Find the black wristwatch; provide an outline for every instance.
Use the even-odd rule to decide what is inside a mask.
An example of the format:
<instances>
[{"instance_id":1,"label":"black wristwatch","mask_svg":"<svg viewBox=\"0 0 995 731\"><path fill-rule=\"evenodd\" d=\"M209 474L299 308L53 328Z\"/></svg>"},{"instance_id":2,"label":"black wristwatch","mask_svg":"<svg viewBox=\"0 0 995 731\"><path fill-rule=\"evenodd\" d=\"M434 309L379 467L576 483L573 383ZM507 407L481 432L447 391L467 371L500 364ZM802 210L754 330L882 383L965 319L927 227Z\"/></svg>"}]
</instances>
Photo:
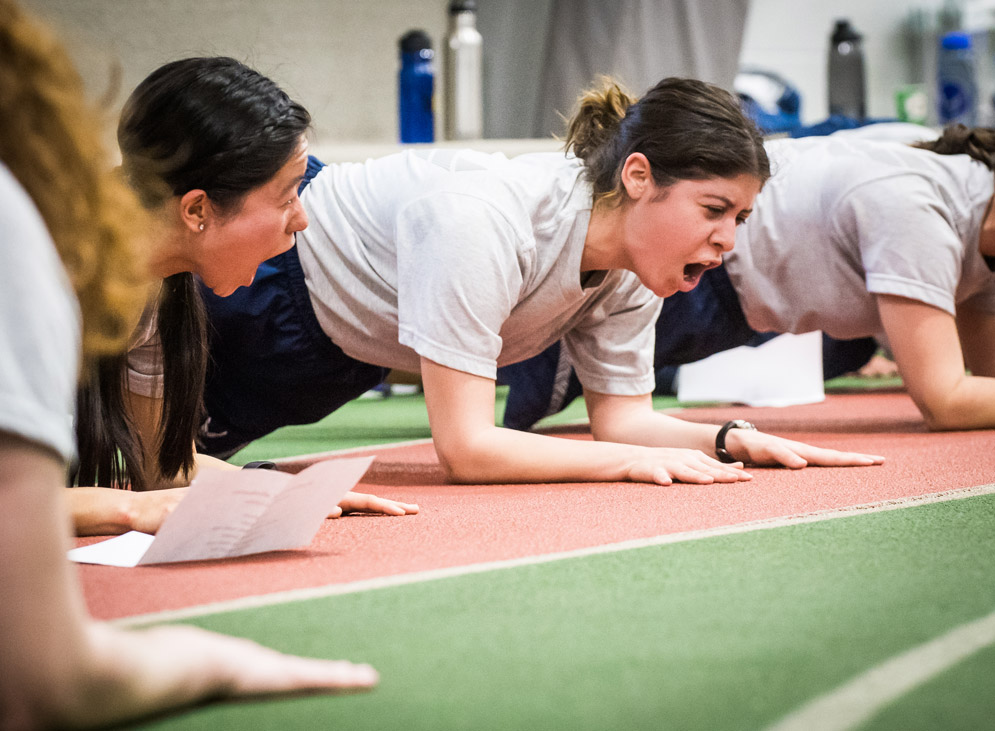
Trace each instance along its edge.
<instances>
[{"instance_id":1,"label":"black wristwatch","mask_svg":"<svg viewBox=\"0 0 995 731\"><path fill-rule=\"evenodd\" d=\"M278 467L273 461L260 460L262 461L253 461L243 465L242 469L261 469L274 470Z\"/></svg>"},{"instance_id":2,"label":"black wristwatch","mask_svg":"<svg viewBox=\"0 0 995 731\"><path fill-rule=\"evenodd\" d=\"M728 432L733 429L742 429L755 431L756 427L748 421L736 419L725 422L717 433L715 441L715 451L719 460L724 463L732 463L740 461L733 457L726 448L725 441Z\"/></svg>"}]
</instances>

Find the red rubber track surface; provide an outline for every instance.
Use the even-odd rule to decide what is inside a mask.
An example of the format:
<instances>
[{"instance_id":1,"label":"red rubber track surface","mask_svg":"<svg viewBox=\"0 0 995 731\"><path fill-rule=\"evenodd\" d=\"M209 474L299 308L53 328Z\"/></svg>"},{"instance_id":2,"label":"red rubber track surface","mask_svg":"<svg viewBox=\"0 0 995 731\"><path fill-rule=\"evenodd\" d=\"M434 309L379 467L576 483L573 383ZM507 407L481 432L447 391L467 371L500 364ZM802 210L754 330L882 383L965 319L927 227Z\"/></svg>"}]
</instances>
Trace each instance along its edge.
<instances>
[{"instance_id":1,"label":"red rubber track surface","mask_svg":"<svg viewBox=\"0 0 995 731\"><path fill-rule=\"evenodd\" d=\"M929 433L913 403L903 392L830 395L824 403L778 409L737 407L698 409L680 412L688 420L719 423L731 418L747 418L763 430L828 447L885 455L883 466L856 468L809 468L799 471L774 468L751 468L752 482L703 486L677 484L667 487L628 483L543 484L466 486L445 484L431 443L368 450L379 457L357 490L421 505L420 515L404 517L352 516L325 522L309 549L227 560L131 568L82 565L78 568L88 606L95 617L107 619L175 609L287 590L315 587L412 572L551 553L637 539L933 493L995 482L995 431ZM590 439L585 427L561 427L551 432L565 438ZM297 470L306 465L306 458L286 466ZM102 539L77 539L78 546Z\"/></svg>"}]
</instances>

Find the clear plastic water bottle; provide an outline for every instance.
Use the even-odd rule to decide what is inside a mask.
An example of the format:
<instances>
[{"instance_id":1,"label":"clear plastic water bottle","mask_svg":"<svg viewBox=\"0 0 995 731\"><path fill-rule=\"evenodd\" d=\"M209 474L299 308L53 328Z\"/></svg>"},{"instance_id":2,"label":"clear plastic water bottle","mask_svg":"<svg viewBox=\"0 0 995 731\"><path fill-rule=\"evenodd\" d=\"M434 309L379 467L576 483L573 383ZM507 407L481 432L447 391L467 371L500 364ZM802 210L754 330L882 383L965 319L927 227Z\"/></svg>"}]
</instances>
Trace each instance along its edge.
<instances>
[{"instance_id":1,"label":"clear plastic water bottle","mask_svg":"<svg viewBox=\"0 0 995 731\"><path fill-rule=\"evenodd\" d=\"M449 6L449 25L445 53L446 117L445 122L446 138L456 140L480 139L483 135L482 86L482 37L476 27L476 0L452 0Z\"/></svg>"},{"instance_id":2,"label":"clear plastic water bottle","mask_svg":"<svg viewBox=\"0 0 995 731\"><path fill-rule=\"evenodd\" d=\"M400 142L405 143L434 142L434 114L433 105L434 83L434 54L429 36L423 30L411 30L399 39L401 65L399 73L399 118Z\"/></svg>"},{"instance_id":3,"label":"clear plastic water bottle","mask_svg":"<svg viewBox=\"0 0 995 731\"><path fill-rule=\"evenodd\" d=\"M828 85L829 111L830 115L839 115L860 121L864 120L866 115L865 98L865 78L862 37L845 18L836 21L830 41L828 64Z\"/></svg>"},{"instance_id":4,"label":"clear plastic water bottle","mask_svg":"<svg viewBox=\"0 0 995 731\"><path fill-rule=\"evenodd\" d=\"M941 125L960 123L970 126L976 125L978 95L975 62L970 34L954 31L942 36L937 63L938 97L938 117Z\"/></svg>"}]
</instances>

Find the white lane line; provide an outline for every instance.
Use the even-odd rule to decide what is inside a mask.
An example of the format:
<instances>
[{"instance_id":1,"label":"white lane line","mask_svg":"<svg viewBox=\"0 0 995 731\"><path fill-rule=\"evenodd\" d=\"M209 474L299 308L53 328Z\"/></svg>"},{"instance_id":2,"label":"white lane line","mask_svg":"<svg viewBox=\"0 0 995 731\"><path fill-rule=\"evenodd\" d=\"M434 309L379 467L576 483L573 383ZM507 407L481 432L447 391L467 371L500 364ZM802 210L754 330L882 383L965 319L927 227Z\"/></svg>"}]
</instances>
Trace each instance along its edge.
<instances>
[{"instance_id":1,"label":"white lane line","mask_svg":"<svg viewBox=\"0 0 995 731\"><path fill-rule=\"evenodd\" d=\"M547 563L574 558L585 557L769 529L911 507L925 504L955 500L995 493L995 484L965 488L795 515L764 519L708 529L669 534L546 554L400 574L310 588L297 589L121 618L111 622L116 625L129 626L180 620L225 612L362 592L492 571Z\"/></svg>"},{"instance_id":2,"label":"white lane line","mask_svg":"<svg viewBox=\"0 0 995 731\"><path fill-rule=\"evenodd\" d=\"M366 453L378 451L388 451L412 446L432 443L432 438L421 438L419 439L396 442L390 442L379 445L372 445L352 447L315 453L276 458L272 460L275 464L288 463L295 463L303 461L317 461L357 453Z\"/></svg>"},{"instance_id":3,"label":"white lane line","mask_svg":"<svg viewBox=\"0 0 995 731\"><path fill-rule=\"evenodd\" d=\"M995 611L985 617L959 626L945 634L886 661L800 708L769 728L768 731L842 731L860 726L871 718L886 705L975 653L995 643Z\"/></svg>"}]
</instances>

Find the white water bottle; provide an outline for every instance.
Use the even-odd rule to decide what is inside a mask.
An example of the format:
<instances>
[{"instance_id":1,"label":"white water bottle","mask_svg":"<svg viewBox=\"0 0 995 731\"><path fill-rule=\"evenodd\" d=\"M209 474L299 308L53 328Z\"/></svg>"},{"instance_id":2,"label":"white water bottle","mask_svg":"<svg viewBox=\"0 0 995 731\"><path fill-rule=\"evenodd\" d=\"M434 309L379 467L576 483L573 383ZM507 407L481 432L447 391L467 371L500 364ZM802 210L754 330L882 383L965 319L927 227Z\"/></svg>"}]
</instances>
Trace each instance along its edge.
<instances>
[{"instance_id":1,"label":"white water bottle","mask_svg":"<svg viewBox=\"0 0 995 731\"><path fill-rule=\"evenodd\" d=\"M456 140L480 139L483 135L482 72L482 37L476 27L476 0L452 0L449 6L449 26L445 52L445 92L446 96L445 135L447 139Z\"/></svg>"}]
</instances>

